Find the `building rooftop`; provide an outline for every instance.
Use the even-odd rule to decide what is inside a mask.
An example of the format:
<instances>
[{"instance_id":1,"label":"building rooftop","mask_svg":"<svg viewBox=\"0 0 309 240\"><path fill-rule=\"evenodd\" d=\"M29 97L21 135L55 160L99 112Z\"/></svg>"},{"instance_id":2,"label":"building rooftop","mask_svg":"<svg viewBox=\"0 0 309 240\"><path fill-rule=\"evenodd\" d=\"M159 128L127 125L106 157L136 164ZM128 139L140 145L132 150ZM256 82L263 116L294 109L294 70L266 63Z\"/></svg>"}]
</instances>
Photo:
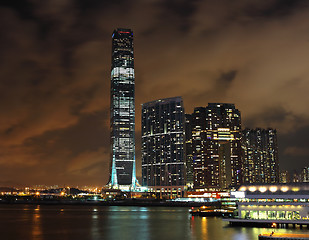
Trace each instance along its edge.
<instances>
[{"instance_id":1,"label":"building rooftop","mask_svg":"<svg viewBox=\"0 0 309 240\"><path fill-rule=\"evenodd\" d=\"M238 190L239 191L247 191L254 192L257 190L261 191L259 192L264 192L268 191L272 192L283 191L281 192L294 191L309 191L309 182L304 182L302 183L278 183L274 184L258 183L245 185L241 185Z\"/></svg>"},{"instance_id":2,"label":"building rooftop","mask_svg":"<svg viewBox=\"0 0 309 240\"><path fill-rule=\"evenodd\" d=\"M142 104L142 106L149 106L157 104L164 104L175 101L180 102L182 101L182 97L180 96L175 96L177 97L173 97L167 98L159 99L145 103Z\"/></svg>"}]
</instances>

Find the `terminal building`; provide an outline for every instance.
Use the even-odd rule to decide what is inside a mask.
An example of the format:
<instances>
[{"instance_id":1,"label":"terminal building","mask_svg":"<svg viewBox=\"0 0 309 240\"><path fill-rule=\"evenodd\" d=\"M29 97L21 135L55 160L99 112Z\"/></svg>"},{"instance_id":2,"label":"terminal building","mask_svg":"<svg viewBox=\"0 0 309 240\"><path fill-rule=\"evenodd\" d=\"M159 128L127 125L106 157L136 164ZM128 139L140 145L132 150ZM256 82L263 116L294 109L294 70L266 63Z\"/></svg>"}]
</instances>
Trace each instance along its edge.
<instances>
[{"instance_id":1,"label":"terminal building","mask_svg":"<svg viewBox=\"0 0 309 240\"><path fill-rule=\"evenodd\" d=\"M273 223L280 224L294 224L294 226L297 224L301 226L304 225L309 225L309 183L292 183L290 184L271 184L249 185L243 185L237 190L239 191L231 192L231 197L238 198L238 208L235 219L230 220L230 222L242 224L247 223L252 223L256 224L260 223L267 224Z\"/></svg>"}]
</instances>

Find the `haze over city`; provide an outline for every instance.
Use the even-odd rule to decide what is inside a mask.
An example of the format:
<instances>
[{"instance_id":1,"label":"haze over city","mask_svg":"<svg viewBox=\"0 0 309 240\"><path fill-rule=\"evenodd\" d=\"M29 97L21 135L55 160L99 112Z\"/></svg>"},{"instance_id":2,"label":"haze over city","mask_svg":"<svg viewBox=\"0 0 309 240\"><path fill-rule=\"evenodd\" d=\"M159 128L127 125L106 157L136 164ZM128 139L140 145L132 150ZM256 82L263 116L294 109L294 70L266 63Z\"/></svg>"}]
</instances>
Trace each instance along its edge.
<instances>
[{"instance_id":1,"label":"haze over city","mask_svg":"<svg viewBox=\"0 0 309 240\"><path fill-rule=\"evenodd\" d=\"M130 28L134 31L136 130L137 176L141 175L140 133L141 129L141 104L155 99L182 96L186 113L192 113L194 107L206 106L210 102L222 102L233 103L241 111L243 128L270 127L278 130L279 168L286 170L298 169L308 165L309 114L307 110L309 79L308 63L309 59L309 8L306 1L237 1L232 4L228 1L90 1L34 1L6 2L0 4L1 23L0 28L0 100L0 185L54 184L65 185L103 185L108 182L110 158L110 132L109 127L111 44L111 34L116 27Z\"/></svg>"}]
</instances>

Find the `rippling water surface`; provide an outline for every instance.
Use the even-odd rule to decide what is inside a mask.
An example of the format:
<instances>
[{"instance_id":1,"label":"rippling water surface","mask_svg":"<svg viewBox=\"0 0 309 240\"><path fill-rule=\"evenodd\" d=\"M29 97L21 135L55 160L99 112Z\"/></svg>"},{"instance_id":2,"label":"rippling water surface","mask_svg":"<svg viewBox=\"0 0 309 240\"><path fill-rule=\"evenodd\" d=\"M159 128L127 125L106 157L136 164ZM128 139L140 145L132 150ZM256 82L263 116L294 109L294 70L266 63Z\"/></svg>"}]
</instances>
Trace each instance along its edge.
<instances>
[{"instance_id":1,"label":"rippling water surface","mask_svg":"<svg viewBox=\"0 0 309 240\"><path fill-rule=\"evenodd\" d=\"M138 239L154 239L162 240L166 239L207 240L257 240L260 233L270 232L271 229L256 228L230 227L219 218L203 217L191 217L187 208L144 207L117 207L73 206L56 206L14 205L0 205L0 239L11 240L73 240ZM305 232L304 230L282 229L276 229L277 232Z\"/></svg>"}]
</instances>

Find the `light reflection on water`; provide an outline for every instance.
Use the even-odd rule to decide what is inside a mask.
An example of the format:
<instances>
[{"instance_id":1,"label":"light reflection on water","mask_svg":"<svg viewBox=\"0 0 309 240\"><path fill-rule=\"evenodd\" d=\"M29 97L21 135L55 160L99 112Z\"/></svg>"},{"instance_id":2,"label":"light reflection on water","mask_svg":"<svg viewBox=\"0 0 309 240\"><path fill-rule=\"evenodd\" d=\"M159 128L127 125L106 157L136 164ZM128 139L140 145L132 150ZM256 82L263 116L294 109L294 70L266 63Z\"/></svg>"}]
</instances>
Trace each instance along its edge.
<instances>
[{"instance_id":1,"label":"light reflection on water","mask_svg":"<svg viewBox=\"0 0 309 240\"><path fill-rule=\"evenodd\" d=\"M230 227L219 218L211 218L191 217L187 208L142 207L119 207L115 206L111 207L89 206L57 206L11 205L0 205L0 227L1 239L32 240L78 239L82 240L129 239L155 239L200 240L257 240L258 233L271 232L272 229L234 227ZM276 232L306 232L306 230L280 229L276 229Z\"/></svg>"},{"instance_id":2,"label":"light reflection on water","mask_svg":"<svg viewBox=\"0 0 309 240\"><path fill-rule=\"evenodd\" d=\"M40 209L40 205L38 205L34 210L34 212L32 214L32 239L41 239L42 234L41 221Z\"/></svg>"}]
</instances>

